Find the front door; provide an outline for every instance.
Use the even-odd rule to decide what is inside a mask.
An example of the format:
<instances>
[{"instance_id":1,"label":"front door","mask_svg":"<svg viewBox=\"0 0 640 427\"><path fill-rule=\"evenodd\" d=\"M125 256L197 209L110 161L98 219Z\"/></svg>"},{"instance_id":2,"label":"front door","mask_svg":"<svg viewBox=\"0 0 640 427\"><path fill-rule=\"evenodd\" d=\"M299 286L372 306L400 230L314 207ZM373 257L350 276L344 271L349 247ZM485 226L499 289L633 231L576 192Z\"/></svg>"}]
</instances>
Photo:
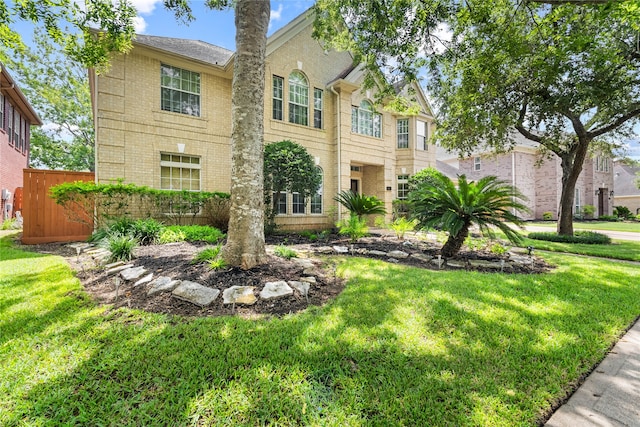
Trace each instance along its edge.
<instances>
[{"instance_id":1,"label":"front door","mask_svg":"<svg viewBox=\"0 0 640 427\"><path fill-rule=\"evenodd\" d=\"M351 183L350 187L352 192L355 194L359 194L359 180L357 179L351 179Z\"/></svg>"},{"instance_id":2,"label":"front door","mask_svg":"<svg viewBox=\"0 0 640 427\"><path fill-rule=\"evenodd\" d=\"M608 189L606 188L600 188L599 191L598 205L598 209L599 215L608 215L608 199L607 197L608 193Z\"/></svg>"}]
</instances>

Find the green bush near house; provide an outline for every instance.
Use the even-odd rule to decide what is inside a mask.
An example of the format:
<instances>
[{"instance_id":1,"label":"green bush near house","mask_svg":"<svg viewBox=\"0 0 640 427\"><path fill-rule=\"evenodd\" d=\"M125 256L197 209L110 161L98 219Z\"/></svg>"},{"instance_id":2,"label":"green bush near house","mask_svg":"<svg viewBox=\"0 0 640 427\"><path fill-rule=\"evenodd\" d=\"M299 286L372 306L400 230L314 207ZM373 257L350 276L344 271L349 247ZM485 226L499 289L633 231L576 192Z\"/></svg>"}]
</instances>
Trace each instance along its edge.
<instances>
[{"instance_id":1,"label":"green bush near house","mask_svg":"<svg viewBox=\"0 0 640 427\"><path fill-rule=\"evenodd\" d=\"M184 235L184 241L199 242L216 243L225 238L225 234L215 227L195 225L183 226L172 225L165 228L175 233Z\"/></svg>"},{"instance_id":2,"label":"green bush near house","mask_svg":"<svg viewBox=\"0 0 640 427\"><path fill-rule=\"evenodd\" d=\"M604 234L591 231L583 231L579 230L574 232L573 236L560 235L554 232L532 232L528 234L528 238L536 240L541 240L554 242L571 243L594 244L611 244L611 238Z\"/></svg>"},{"instance_id":3,"label":"green bush near house","mask_svg":"<svg viewBox=\"0 0 640 427\"><path fill-rule=\"evenodd\" d=\"M552 220L553 218L553 213L549 211L545 211L547 212L543 212L542 217L543 220L548 221Z\"/></svg>"}]
</instances>

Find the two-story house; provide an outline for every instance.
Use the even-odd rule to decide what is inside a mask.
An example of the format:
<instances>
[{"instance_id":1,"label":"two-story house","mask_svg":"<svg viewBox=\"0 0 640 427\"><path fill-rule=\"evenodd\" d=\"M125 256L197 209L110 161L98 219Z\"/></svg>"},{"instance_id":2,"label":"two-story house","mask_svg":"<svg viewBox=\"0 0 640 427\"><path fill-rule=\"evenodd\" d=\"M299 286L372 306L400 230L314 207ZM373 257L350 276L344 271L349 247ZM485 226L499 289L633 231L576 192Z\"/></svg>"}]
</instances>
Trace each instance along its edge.
<instances>
[{"instance_id":1,"label":"two-story house","mask_svg":"<svg viewBox=\"0 0 640 427\"><path fill-rule=\"evenodd\" d=\"M464 174L470 179L475 180L488 175L494 175L518 188L528 198L527 205L532 213L519 213L525 219L542 219L545 212L551 212L553 220L557 218L562 188L562 171L560 158L553 154L548 157L541 156L537 144L517 134L515 147L511 152L499 155L480 152L459 161L459 173ZM613 164L610 158L604 156L588 157L585 160L582 171L576 184L573 211L575 216L582 216L584 205L591 205L596 209L592 215L596 218L601 215L611 215L613 205Z\"/></svg>"},{"instance_id":2,"label":"two-story house","mask_svg":"<svg viewBox=\"0 0 640 427\"><path fill-rule=\"evenodd\" d=\"M277 223L289 229L330 227L336 219L337 205L333 198L340 190L349 189L383 199L390 214L392 200L406 196L408 176L424 168L435 165L435 151L428 141L434 123L429 103L418 84L413 85L413 99L420 107L420 113L414 116L401 116L385 110L374 103L374 92L362 89L363 73L349 52L328 51L311 36L313 20L309 10L270 36L267 43L264 106L264 143L289 139L304 146L313 157L323 176L322 189L308 201L296 194L283 194L278 206ZM231 88L234 52L201 41L138 35L130 52L113 58L109 73L97 75L91 72L90 81L96 132L96 180L103 183L118 179L154 188L217 191L230 191L231 133Z\"/></svg>"},{"instance_id":3,"label":"two-story house","mask_svg":"<svg viewBox=\"0 0 640 427\"><path fill-rule=\"evenodd\" d=\"M15 216L15 211L20 210L22 201L21 192L23 184L23 169L29 166L30 130L31 125L43 125L40 119L16 84L4 65L0 62L0 210L0 220L10 219Z\"/></svg>"}]
</instances>

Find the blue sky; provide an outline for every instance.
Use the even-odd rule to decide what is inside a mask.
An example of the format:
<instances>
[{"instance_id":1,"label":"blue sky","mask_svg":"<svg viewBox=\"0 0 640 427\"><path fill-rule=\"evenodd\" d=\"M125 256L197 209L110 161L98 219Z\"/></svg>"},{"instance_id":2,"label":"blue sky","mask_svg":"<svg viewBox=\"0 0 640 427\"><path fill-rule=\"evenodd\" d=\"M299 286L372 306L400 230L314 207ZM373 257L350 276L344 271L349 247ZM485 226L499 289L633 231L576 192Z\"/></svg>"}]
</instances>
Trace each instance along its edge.
<instances>
[{"instance_id":1,"label":"blue sky","mask_svg":"<svg viewBox=\"0 0 640 427\"><path fill-rule=\"evenodd\" d=\"M205 7L203 0L191 0L191 6L196 20L186 25L177 22L172 12L167 11L160 0L133 0L132 2L138 11L138 16L136 20L136 32L149 35L195 39L211 43L235 51L235 33L234 16L232 10L222 11L213 11ZM271 16L269 28L269 35L299 15L314 4L314 0L271 0Z\"/></svg>"}]
</instances>

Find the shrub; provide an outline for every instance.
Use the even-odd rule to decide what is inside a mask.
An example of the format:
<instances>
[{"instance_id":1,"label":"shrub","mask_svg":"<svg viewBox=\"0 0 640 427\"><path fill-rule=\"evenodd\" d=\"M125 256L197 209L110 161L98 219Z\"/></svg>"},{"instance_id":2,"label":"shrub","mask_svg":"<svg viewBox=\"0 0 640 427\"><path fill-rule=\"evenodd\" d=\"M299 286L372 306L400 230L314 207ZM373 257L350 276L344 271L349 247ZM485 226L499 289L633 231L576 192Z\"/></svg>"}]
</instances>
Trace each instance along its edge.
<instances>
[{"instance_id":1,"label":"shrub","mask_svg":"<svg viewBox=\"0 0 640 427\"><path fill-rule=\"evenodd\" d=\"M207 218L208 224L226 233L228 230L230 215L230 207L231 201L228 194L221 193L217 193L206 201L203 208L203 215Z\"/></svg>"},{"instance_id":2,"label":"shrub","mask_svg":"<svg viewBox=\"0 0 640 427\"><path fill-rule=\"evenodd\" d=\"M210 268L214 270L218 270L223 269L227 267L226 261L221 257L218 257L208 262L210 263L209 264Z\"/></svg>"},{"instance_id":3,"label":"shrub","mask_svg":"<svg viewBox=\"0 0 640 427\"><path fill-rule=\"evenodd\" d=\"M404 217L399 217L388 226L395 232L397 238L401 240L404 239L405 232L413 231L418 224L418 220L416 219L409 220Z\"/></svg>"},{"instance_id":4,"label":"shrub","mask_svg":"<svg viewBox=\"0 0 640 427\"><path fill-rule=\"evenodd\" d=\"M185 241L186 237L185 233L180 230L175 230L166 228L161 231L158 239L158 243L163 244Z\"/></svg>"},{"instance_id":5,"label":"shrub","mask_svg":"<svg viewBox=\"0 0 640 427\"><path fill-rule=\"evenodd\" d=\"M595 206L591 205L584 205L582 208L582 215L586 218L591 218L595 212Z\"/></svg>"},{"instance_id":6,"label":"shrub","mask_svg":"<svg viewBox=\"0 0 640 427\"><path fill-rule=\"evenodd\" d=\"M627 219L632 217L632 213L631 212L626 206L615 206L613 210L613 215L619 218L623 219Z\"/></svg>"},{"instance_id":7,"label":"shrub","mask_svg":"<svg viewBox=\"0 0 640 427\"><path fill-rule=\"evenodd\" d=\"M300 232L300 235L310 241L315 241L318 239L318 235L315 232L307 230L305 230Z\"/></svg>"},{"instance_id":8,"label":"shrub","mask_svg":"<svg viewBox=\"0 0 640 427\"><path fill-rule=\"evenodd\" d=\"M405 200L397 199L392 201L392 216L393 220L403 217L407 219L410 215L410 208L411 206L409 200Z\"/></svg>"},{"instance_id":9,"label":"shrub","mask_svg":"<svg viewBox=\"0 0 640 427\"><path fill-rule=\"evenodd\" d=\"M160 234L164 227L161 223L151 218L145 219L138 219L131 224L130 232L137 238L141 245L149 245L155 243L159 238Z\"/></svg>"},{"instance_id":10,"label":"shrub","mask_svg":"<svg viewBox=\"0 0 640 427\"><path fill-rule=\"evenodd\" d=\"M213 227L207 226L192 225L188 226L168 226L167 229L177 232L182 232L184 236L184 240L192 242L201 242L216 243L225 238L225 234L218 229Z\"/></svg>"},{"instance_id":11,"label":"shrub","mask_svg":"<svg viewBox=\"0 0 640 427\"><path fill-rule=\"evenodd\" d=\"M580 230L575 232L573 236L560 235L553 232L532 232L527 235L531 239L565 243L599 244L607 244L611 243L610 237L604 234L591 231L584 231Z\"/></svg>"},{"instance_id":12,"label":"shrub","mask_svg":"<svg viewBox=\"0 0 640 427\"><path fill-rule=\"evenodd\" d=\"M289 259L294 258L298 256L297 252L291 248L284 245L279 245L274 248L274 254L282 258Z\"/></svg>"},{"instance_id":13,"label":"shrub","mask_svg":"<svg viewBox=\"0 0 640 427\"><path fill-rule=\"evenodd\" d=\"M553 219L553 213L549 211L545 211L547 212L543 212L542 217L543 220L548 221Z\"/></svg>"},{"instance_id":14,"label":"shrub","mask_svg":"<svg viewBox=\"0 0 640 427\"><path fill-rule=\"evenodd\" d=\"M486 247L488 243L488 239L486 238L475 238L469 235L465 241L465 245L472 251L477 251L482 249Z\"/></svg>"},{"instance_id":15,"label":"shrub","mask_svg":"<svg viewBox=\"0 0 640 427\"><path fill-rule=\"evenodd\" d=\"M351 214L348 219L344 219L340 221L336 224L339 229L339 234L343 235L347 235L350 237L350 241L354 243L361 238L368 234L368 228L364 219L355 214Z\"/></svg>"},{"instance_id":16,"label":"shrub","mask_svg":"<svg viewBox=\"0 0 640 427\"><path fill-rule=\"evenodd\" d=\"M192 262L193 263L209 262L217 258L221 254L222 245L216 245L218 246L206 248L198 252L195 256Z\"/></svg>"},{"instance_id":17,"label":"shrub","mask_svg":"<svg viewBox=\"0 0 640 427\"><path fill-rule=\"evenodd\" d=\"M509 248L510 247L506 246L499 242L493 242L489 247L489 251L493 254L498 255L502 255L507 252L508 252Z\"/></svg>"},{"instance_id":18,"label":"shrub","mask_svg":"<svg viewBox=\"0 0 640 427\"><path fill-rule=\"evenodd\" d=\"M116 232L114 233L110 233L103 241L105 246L111 253L110 261L130 261L133 257L133 251L138 245L138 240L130 234L123 234Z\"/></svg>"},{"instance_id":19,"label":"shrub","mask_svg":"<svg viewBox=\"0 0 640 427\"><path fill-rule=\"evenodd\" d=\"M601 215L597 218L600 220L605 221L609 221L614 222L618 221L618 217L614 215Z\"/></svg>"}]
</instances>

